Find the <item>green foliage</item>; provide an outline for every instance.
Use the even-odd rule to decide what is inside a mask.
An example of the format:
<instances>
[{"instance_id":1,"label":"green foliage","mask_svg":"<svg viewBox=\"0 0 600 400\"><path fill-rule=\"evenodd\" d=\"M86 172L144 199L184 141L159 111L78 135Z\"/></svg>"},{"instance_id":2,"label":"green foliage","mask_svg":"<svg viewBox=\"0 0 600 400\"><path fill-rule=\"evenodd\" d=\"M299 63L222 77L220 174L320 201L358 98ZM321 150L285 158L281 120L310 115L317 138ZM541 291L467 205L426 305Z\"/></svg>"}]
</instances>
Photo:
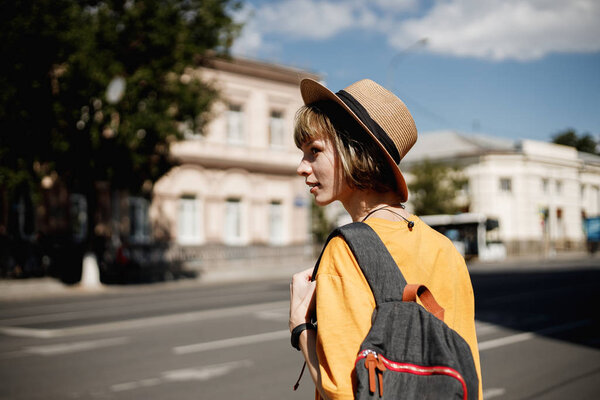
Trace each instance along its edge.
<instances>
[{"instance_id":1,"label":"green foliage","mask_svg":"<svg viewBox=\"0 0 600 400\"><path fill-rule=\"evenodd\" d=\"M412 166L410 172L413 177L412 181L408 185L410 193L410 201L413 207L415 214L420 215L445 214L454 214L461 210L456 203L458 191L464 187L467 182L467 178L463 175L459 169L454 168L425 159L425 160Z\"/></svg>"},{"instance_id":2,"label":"green foliage","mask_svg":"<svg viewBox=\"0 0 600 400\"><path fill-rule=\"evenodd\" d=\"M319 244L323 244L327 238L329 234L333 228L333 224L329 222L325 213L325 208L317 205L313 198L311 201L311 230L315 243Z\"/></svg>"},{"instance_id":3,"label":"green foliage","mask_svg":"<svg viewBox=\"0 0 600 400\"><path fill-rule=\"evenodd\" d=\"M0 53L3 60L0 72L0 134L1 179L8 182L10 173L26 171L32 181L55 172L71 189L85 192L96 181L109 181L113 188L125 188L138 193L145 182L153 182L169 168L168 144L183 137L181 126L200 133L205 119L197 117L208 109L216 94L215 90L193 77L187 68L197 66L210 49L225 53L239 29L228 14L240 4L232 0L84 0L37 0L4 2L0 6ZM106 89L115 78L124 79L125 89L118 101L107 102Z\"/></svg>"},{"instance_id":4,"label":"green foliage","mask_svg":"<svg viewBox=\"0 0 600 400\"><path fill-rule=\"evenodd\" d=\"M578 135L573 129L569 129L562 132L555 134L552 138L552 142L558 144L574 147L579 151L589 153L596 154L600 154L597 150L598 142L589 133Z\"/></svg>"}]
</instances>

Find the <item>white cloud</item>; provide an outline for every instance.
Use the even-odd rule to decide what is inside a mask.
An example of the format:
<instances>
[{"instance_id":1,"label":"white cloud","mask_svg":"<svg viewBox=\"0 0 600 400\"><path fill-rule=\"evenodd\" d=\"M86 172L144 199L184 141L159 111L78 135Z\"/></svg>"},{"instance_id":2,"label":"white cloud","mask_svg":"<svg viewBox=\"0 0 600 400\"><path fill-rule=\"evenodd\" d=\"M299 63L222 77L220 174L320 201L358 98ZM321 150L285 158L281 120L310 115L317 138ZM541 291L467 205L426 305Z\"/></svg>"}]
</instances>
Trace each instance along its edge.
<instances>
[{"instance_id":1,"label":"white cloud","mask_svg":"<svg viewBox=\"0 0 600 400\"><path fill-rule=\"evenodd\" d=\"M263 33L252 18L255 11L252 6L247 5L238 11L232 16L237 23L244 23L243 30L240 36L234 43L231 50L234 54L246 56L256 55L267 46L263 39Z\"/></svg>"},{"instance_id":2,"label":"white cloud","mask_svg":"<svg viewBox=\"0 0 600 400\"><path fill-rule=\"evenodd\" d=\"M600 3L596 0L577 0L573 1L555 0L489 0L484 2L476 0L451 0L438 2L424 17L404 21L389 38L390 44L399 49L404 48L420 38L428 37L428 51L455 56L464 56L495 60L515 59L520 60L533 60L555 52L592 52L600 50Z\"/></svg>"},{"instance_id":3,"label":"white cloud","mask_svg":"<svg viewBox=\"0 0 600 400\"><path fill-rule=\"evenodd\" d=\"M247 22L241 37L233 48L234 53L248 55L270 52L281 45L272 38L284 38L298 40L327 40L345 32L358 29L379 33L387 37L390 45L401 51L424 37L428 39L427 50L439 54L497 60L513 59L520 60L533 60L554 52L600 52L600 0L438 0L419 17L410 17L407 13L417 11L418 0L285 0L276 2L262 3L256 7L248 5L237 17Z\"/></svg>"},{"instance_id":4,"label":"white cloud","mask_svg":"<svg viewBox=\"0 0 600 400\"><path fill-rule=\"evenodd\" d=\"M326 40L351 29L378 30L382 25L381 11L397 13L416 8L417 0L373 0L366 2L359 0L285 0L264 3L259 6L255 6L250 3L246 3L243 9L234 16L236 20L245 22L241 37L236 41L232 51L237 54L250 55L265 51L263 46L267 46L264 36L271 35L283 36L292 39Z\"/></svg>"}]
</instances>

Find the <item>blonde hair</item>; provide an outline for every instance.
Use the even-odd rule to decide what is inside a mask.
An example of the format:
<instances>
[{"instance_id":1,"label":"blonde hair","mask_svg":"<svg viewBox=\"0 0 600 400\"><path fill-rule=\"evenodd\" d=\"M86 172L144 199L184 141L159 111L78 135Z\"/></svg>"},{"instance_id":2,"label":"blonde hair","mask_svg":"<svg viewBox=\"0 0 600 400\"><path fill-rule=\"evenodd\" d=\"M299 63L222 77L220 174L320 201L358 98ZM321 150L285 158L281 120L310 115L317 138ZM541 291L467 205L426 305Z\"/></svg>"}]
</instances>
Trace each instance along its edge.
<instances>
[{"instance_id":1,"label":"blonde hair","mask_svg":"<svg viewBox=\"0 0 600 400\"><path fill-rule=\"evenodd\" d=\"M380 192L397 191L397 185L393 172L386 161L385 156L372 137L343 109L337 104L331 101L320 101L302 107L297 111L295 120L294 139L296 145L299 149L306 143L319 139L330 140L333 144L341 166L342 177L350 187L362 190L373 190Z\"/></svg>"}]
</instances>

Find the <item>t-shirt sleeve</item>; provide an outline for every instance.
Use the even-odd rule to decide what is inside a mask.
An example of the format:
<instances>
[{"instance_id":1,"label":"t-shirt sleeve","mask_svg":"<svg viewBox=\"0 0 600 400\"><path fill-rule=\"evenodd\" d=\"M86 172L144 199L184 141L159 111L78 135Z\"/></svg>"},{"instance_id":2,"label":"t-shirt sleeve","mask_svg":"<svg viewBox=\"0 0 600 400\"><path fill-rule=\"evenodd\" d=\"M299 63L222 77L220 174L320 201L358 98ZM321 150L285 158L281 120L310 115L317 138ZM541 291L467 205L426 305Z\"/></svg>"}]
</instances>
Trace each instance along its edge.
<instances>
[{"instance_id":1,"label":"t-shirt sleeve","mask_svg":"<svg viewBox=\"0 0 600 400\"><path fill-rule=\"evenodd\" d=\"M318 332L317 333L317 353L319 361L322 388L330 399L353 399L354 365L359 348L371 325L370 320L375 304L373 297L355 259L347 245L341 238L333 238L324 252L316 279Z\"/></svg>"}]
</instances>

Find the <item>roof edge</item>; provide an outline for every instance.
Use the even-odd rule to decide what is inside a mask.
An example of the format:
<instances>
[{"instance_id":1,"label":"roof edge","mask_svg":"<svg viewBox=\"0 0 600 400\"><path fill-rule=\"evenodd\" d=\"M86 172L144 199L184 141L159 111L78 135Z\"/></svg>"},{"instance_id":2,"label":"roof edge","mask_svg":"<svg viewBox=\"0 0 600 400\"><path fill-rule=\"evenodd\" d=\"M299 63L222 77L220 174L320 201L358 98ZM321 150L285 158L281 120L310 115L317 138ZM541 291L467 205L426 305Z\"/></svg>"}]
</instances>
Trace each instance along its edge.
<instances>
[{"instance_id":1,"label":"roof edge","mask_svg":"<svg viewBox=\"0 0 600 400\"><path fill-rule=\"evenodd\" d=\"M226 57L213 55L205 58L200 62L200 66L217 70L227 72L291 84L298 84L303 78L310 78L316 80L321 80L321 76L313 72L294 67L281 65L279 64L239 57Z\"/></svg>"}]
</instances>

